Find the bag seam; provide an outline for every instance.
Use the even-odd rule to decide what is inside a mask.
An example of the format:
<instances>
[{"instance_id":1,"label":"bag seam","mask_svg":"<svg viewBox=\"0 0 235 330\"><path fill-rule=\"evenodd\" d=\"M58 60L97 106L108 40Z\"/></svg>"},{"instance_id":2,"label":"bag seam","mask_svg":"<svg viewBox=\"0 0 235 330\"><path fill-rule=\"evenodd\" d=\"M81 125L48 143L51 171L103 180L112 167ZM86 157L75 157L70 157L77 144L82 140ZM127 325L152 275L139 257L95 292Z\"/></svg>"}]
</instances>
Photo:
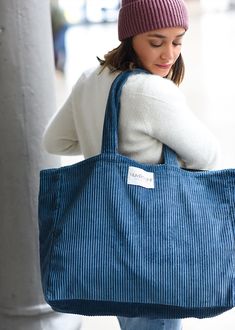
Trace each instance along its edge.
<instances>
[{"instance_id":1,"label":"bag seam","mask_svg":"<svg viewBox=\"0 0 235 330\"><path fill-rule=\"evenodd\" d=\"M56 196L56 209L53 219L54 217L54 223L52 227L52 236L50 250L49 255L49 259L48 272L46 282L47 294L47 298L50 299L51 292L50 288L51 286L49 285L51 277L51 267L52 269L51 260L52 259L51 257L54 249L55 243L54 245L55 237L55 229L56 229L59 217L60 209L59 205L60 205L61 196L62 178L62 173L60 170L58 177L59 182L58 189Z\"/></svg>"}]
</instances>

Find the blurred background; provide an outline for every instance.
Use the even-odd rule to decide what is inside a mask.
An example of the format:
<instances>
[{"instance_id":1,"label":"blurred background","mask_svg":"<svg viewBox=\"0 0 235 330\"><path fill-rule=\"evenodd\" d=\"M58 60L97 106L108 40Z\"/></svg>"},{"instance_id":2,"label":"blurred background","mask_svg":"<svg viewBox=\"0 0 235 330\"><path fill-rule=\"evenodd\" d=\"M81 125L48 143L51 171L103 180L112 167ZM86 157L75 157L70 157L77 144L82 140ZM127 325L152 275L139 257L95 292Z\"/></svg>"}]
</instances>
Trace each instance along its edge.
<instances>
[{"instance_id":1,"label":"blurred background","mask_svg":"<svg viewBox=\"0 0 235 330\"><path fill-rule=\"evenodd\" d=\"M235 167L235 100L234 96L235 58L235 0L187 0L190 12L190 28L186 35L182 51L186 66L186 74L185 79L181 87L193 112L206 124L217 137L221 146L221 161L218 168ZM96 56L101 57L119 44L117 36L117 18L120 1L116 0L58 0L51 3L54 10L52 14L55 58L55 70L57 107L60 107L78 78L83 71L97 64ZM206 320L198 320L190 319L184 321L184 329L188 330L201 329L199 330L220 329L233 330L235 326L235 314L233 310L218 317ZM106 329L119 330L116 318L94 318L84 317L82 330ZM61 162L65 165L79 161L82 157L62 157ZM56 19L62 24L56 32Z\"/></svg>"}]
</instances>

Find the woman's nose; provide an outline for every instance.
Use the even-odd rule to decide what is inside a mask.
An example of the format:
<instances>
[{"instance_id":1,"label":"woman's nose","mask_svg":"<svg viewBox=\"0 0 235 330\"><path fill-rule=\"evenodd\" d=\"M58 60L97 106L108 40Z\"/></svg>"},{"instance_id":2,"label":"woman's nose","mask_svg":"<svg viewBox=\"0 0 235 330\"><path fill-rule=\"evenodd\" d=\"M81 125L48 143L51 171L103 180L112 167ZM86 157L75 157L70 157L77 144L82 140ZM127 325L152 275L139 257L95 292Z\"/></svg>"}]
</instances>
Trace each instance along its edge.
<instances>
[{"instance_id":1,"label":"woman's nose","mask_svg":"<svg viewBox=\"0 0 235 330\"><path fill-rule=\"evenodd\" d=\"M174 57L174 51L172 46L168 46L164 47L163 51L162 49L161 58L164 60L172 60Z\"/></svg>"}]
</instances>

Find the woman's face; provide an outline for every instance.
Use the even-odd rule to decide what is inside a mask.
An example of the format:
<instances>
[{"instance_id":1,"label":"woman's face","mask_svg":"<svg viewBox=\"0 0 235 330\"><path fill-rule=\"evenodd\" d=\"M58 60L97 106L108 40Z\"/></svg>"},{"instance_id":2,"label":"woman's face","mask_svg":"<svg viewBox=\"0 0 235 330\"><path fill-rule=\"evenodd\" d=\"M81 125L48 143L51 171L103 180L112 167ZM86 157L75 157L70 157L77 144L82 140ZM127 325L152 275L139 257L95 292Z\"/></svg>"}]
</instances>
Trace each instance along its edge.
<instances>
[{"instance_id":1,"label":"woman's face","mask_svg":"<svg viewBox=\"0 0 235 330\"><path fill-rule=\"evenodd\" d=\"M138 57L142 67L151 73L156 74L162 77L166 77L170 71L173 64L175 63L181 52L182 39L185 33L185 29L176 27L170 28L159 29L140 34L133 37L132 41L132 45L135 52Z\"/></svg>"}]
</instances>

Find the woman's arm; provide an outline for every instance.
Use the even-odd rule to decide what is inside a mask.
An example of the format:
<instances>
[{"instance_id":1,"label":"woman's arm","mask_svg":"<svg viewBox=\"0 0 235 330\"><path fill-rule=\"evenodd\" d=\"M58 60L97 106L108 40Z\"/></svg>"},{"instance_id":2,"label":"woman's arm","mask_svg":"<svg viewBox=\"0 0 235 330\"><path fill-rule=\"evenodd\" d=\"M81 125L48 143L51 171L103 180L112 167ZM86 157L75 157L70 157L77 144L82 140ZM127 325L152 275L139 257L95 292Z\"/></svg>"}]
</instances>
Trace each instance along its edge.
<instances>
[{"instance_id":1,"label":"woman's arm","mask_svg":"<svg viewBox=\"0 0 235 330\"><path fill-rule=\"evenodd\" d=\"M193 113L188 107L184 97L179 88L170 81L162 78L159 86L151 83L148 87L148 89L144 88L141 92L135 95L136 110L140 111L149 135L172 148L184 163L187 168L192 169L211 169L217 167L218 163L219 151L218 143L214 136L205 126Z\"/></svg>"},{"instance_id":2,"label":"woman's arm","mask_svg":"<svg viewBox=\"0 0 235 330\"><path fill-rule=\"evenodd\" d=\"M218 165L219 151L218 144L215 138L211 133L188 108L186 105L166 104L161 103L161 110L157 111L153 117L153 124L155 121L155 125L151 125L151 135L156 138L173 149L184 163L185 167L191 169L213 169ZM154 101L154 106L159 102ZM158 108L159 104L157 104Z\"/></svg>"},{"instance_id":3,"label":"woman's arm","mask_svg":"<svg viewBox=\"0 0 235 330\"><path fill-rule=\"evenodd\" d=\"M60 155L76 155L81 154L81 151L76 130L74 122L72 109L73 105L72 98L73 97L72 92L62 107L55 115L51 120L48 125L44 133L43 138L43 145L46 150L50 153Z\"/></svg>"}]
</instances>

